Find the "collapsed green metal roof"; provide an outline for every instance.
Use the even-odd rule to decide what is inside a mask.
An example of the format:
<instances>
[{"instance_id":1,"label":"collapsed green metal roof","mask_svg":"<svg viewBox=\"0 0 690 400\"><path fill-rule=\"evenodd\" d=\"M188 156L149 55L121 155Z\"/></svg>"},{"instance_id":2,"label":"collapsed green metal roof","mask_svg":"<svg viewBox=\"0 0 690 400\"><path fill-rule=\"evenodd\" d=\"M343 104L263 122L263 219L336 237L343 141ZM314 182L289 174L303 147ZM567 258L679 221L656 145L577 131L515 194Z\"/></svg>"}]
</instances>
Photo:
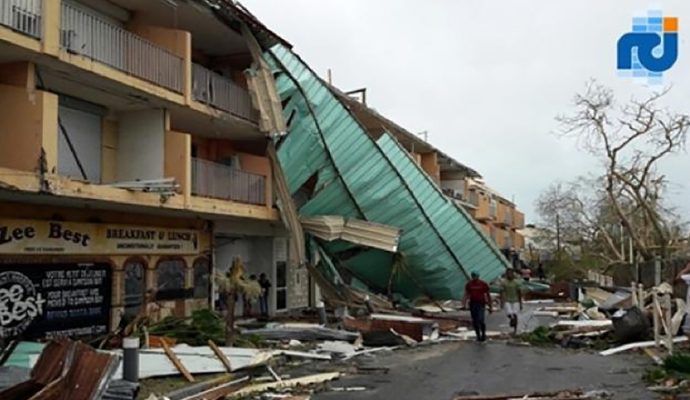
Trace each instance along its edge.
<instances>
[{"instance_id":1,"label":"collapsed green metal roof","mask_svg":"<svg viewBox=\"0 0 690 400\"><path fill-rule=\"evenodd\" d=\"M274 71L278 93L282 99L284 116L288 122L288 133L279 144L278 157L287 177L290 193L296 197L307 182L315 183L313 190L299 210L304 216L339 215L400 227L402 231L398 256L380 250L364 249L347 253L353 247L340 243L323 243L322 247L354 276L378 291L389 289L410 299L426 296L436 299L459 299L463 294L464 284L470 271L478 271L485 280L494 280L507 267L507 263L499 251L463 209L448 199L391 135L385 134L376 141L367 134L357 120L314 72L288 48L278 44L264 54Z\"/></svg>"}]
</instances>

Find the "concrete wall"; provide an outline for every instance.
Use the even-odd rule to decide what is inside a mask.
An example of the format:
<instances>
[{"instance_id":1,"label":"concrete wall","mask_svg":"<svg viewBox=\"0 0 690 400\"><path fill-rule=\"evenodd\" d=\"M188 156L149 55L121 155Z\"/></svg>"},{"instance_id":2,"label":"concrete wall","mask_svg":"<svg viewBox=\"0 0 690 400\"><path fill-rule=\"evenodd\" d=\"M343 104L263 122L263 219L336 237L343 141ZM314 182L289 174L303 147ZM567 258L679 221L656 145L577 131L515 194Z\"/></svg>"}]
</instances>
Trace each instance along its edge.
<instances>
[{"instance_id":1,"label":"concrete wall","mask_svg":"<svg viewBox=\"0 0 690 400\"><path fill-rule=\"evenodd\" d=\"M164 177L164 160L166 127L164 110L146 110L124 113L120 114L119 118L117 162L117 181L130 181L138 179L159 179Z\"/></svg>"},{"instance_id":2,"label":"concrete wall","mask_svg":"<svg viewBox=\"0 0 690 400\"><path fill-rule=\"evenodd\" d=\"M57 115L58 99L57 95L40 91L31 91L23 87L0 85L0 166L25 171L37 171L41 154L41 147L46 152L48 171L55 167L57 162Z\"/></svg>"},{"instance_id":3,"label":"concrete wall","mask_svg":"<svg viewBox=\"0 0 690 400\"><path fill-rule=\"evenodd\" d=\"M180 186L180 191L186 196L190 195L191 191L191 161L190 157L191 151L191 136L185 133L172 131L167 131L165 137L165 149L164 172L165 177L174 177Z\"/></svg>"},{"instance_id":4,"label":"concrete wall","mask_svg":"<svg viewBox=\"0 0 690 400\"><path fill-rule=\"evenodd\" d=\"M102 122L102 149L101 172L101 182L104 184L112 183L116 181L117 175L117 162L118 140L118 122L114 119L106 117Z\"/></svg>"},{"instance_id":5,"label":"concrete wall","mask_svg":"<svg viewBox=\"0 0 690 400\"><path fill-rule=\"evenodd\" d=\"M434 181L438 184L440 181L440 167L438 163L438 158L436 152L430 152L421 154L421 166Z\"/></svg>"},{"instance_id":6,"label":"concrete wall","mask_svg":"<svg viewBox=\"0 0 690 400\"><path fill-rule=\"evenodd\" d=\"M21 87L24 87L28 89L35 89L35 68L33 63L25 62L16 62L14 63L0 64L0 84L4 84Z\"/></svg>"}]
</instances>

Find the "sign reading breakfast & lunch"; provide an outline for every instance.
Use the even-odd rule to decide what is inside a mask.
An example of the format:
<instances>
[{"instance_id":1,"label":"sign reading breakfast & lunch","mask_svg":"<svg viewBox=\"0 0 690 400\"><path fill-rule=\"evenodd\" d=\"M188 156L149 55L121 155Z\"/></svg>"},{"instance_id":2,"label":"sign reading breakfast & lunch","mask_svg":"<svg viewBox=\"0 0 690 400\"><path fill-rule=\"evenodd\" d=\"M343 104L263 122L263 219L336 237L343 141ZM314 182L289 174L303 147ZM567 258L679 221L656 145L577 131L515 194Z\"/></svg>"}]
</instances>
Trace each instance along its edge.
<instances>
[{"instance_id":1,"label":"sign reading breakfast & lunch","mask_svg":"<svg viewBox=\"0 0 690 400\"><path fill-rule=\"evenodd\" d=\"M196 230L175 229L121 225L80 223L55 221L6 219L0 219L0 254L33 255L74 255L87 254L110 255L192 255L200 253L199 245L200 232Z\"/></svg>"}]
</instances>

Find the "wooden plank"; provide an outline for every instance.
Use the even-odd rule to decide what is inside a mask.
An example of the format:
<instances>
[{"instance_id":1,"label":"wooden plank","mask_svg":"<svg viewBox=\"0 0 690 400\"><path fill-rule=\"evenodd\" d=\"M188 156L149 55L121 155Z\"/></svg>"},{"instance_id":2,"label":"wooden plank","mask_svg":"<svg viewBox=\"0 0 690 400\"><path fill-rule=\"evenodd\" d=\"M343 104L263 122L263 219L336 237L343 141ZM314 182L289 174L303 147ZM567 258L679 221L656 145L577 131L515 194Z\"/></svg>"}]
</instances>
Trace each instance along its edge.
<instances>
[{"instance_id":1,"label":"wooden plank","mask_svg":"<svg viewBox=\"0 0 690 400\"><path fill-rule=\"evenodd\" d=\"M212 340L209 340L208 343L209 347L212 349L215 354L217 358L219 358L227 370L228 372L232 372L232 367L230 361L225 355Z\"/></svg>"},{"instance_id":2,"label":"wooden plank","mask_svg":"<svg viewBox=\"0 0 690 400\"><path fill-rule=\"evenodd\" d=\"M190 382L195 382L194 378L187 369L181 362L177 356L172 351L168 345L164 340L162 345L166 355L175 366L180 373Z\"/></svg>"},{"instance_id":3,"label":"wooden plank","mask_svg":"<svg viewBox=\"0 0 690 400\"><path fill-rule=\"evenodd\" d=\"M269 390L289 388L299 386L306 386L314 384L322 383L337 379L342 375L338 372L331 373L324 373L291 379L278 382L274 382L262 384L251 385L232 393L226 397L227 399L244 398L252 394L259 393Z\"/></svg>"}]
</instances>

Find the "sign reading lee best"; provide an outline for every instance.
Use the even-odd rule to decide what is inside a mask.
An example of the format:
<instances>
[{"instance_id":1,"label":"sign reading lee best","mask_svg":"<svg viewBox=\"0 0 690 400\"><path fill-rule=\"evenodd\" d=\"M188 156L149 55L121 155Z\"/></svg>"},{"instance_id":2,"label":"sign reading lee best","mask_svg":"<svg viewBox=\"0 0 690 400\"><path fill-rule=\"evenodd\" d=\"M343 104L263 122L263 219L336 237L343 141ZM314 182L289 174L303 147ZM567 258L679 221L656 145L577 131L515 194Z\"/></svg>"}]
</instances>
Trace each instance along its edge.
<instances>
[{"instance_id":1,"label":"sign reading lee best","mask_svg":"<svg viewBox=\"0 0 690 400\"><path fill-rule=\"evenodd\" d=\"M78 223L55 221L0 219L0 254L20 254L29 255L34 254L63 255L82 254L114 255L118 254L129 255L143 254L148 255L193 255L199 253L199 231L193 230L159 228L119 225Z\"/></svg>"}]
</instances>

